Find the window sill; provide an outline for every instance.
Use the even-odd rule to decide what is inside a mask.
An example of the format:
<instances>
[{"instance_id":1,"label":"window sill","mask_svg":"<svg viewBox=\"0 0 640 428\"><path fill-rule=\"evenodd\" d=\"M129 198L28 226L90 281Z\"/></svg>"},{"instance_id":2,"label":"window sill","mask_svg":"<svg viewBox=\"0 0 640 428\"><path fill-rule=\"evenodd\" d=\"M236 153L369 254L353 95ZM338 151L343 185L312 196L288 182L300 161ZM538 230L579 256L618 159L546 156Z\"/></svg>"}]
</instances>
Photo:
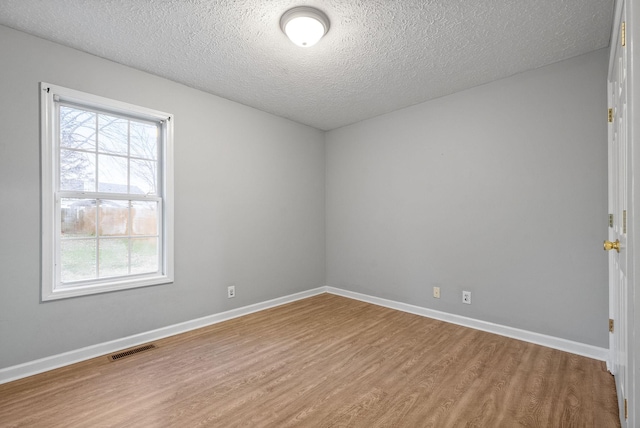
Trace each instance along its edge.
<instances>
[{"instance_id":1,"label":"window sill","mask_svg":"<svg viewBox=\"0 0 640 428\"><path fill-rule=\"evenodd\" d=\"M168 284L174 282L172 277L162 275L137 279L128 278L97 284L84 285L48 290L43 291L42 301L49 301L110 292L144 287L157 285Z\"/></svg>"}]
</instances>

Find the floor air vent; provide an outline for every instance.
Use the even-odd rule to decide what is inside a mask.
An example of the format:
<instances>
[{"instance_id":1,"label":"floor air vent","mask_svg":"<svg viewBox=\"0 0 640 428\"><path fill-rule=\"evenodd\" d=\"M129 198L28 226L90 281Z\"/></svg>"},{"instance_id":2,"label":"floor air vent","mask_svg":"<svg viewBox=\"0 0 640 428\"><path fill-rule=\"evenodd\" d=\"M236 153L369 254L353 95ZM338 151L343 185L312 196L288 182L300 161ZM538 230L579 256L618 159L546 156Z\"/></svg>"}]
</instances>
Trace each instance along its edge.
<instances>
[{"instance_id":1,"label":"floor air vent","mask_svg":"<svg viewBox=\"0 0 640 428\"><path fill-rule=\"evenodd\" d=\"M155 345L151 344L150 345L146 345L117 353L113 354L109 356L109 360L116 361L136 354L147 351L158 348Z\"/></svg>"}]
</instances>

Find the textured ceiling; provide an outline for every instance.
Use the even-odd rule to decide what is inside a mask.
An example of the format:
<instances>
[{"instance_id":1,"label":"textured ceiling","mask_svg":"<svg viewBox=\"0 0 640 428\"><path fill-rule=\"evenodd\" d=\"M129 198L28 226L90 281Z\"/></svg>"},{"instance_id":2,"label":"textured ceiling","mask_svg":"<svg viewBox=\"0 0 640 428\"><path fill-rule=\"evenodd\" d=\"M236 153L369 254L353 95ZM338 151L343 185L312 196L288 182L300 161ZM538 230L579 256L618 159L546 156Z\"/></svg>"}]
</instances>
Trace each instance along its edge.
<instances>
[{"instance_id":1,"label":"textured ceiling","mask_svg":"<svg viewBox=\"0 0 640 428\"><path fill-rule=\"evenodd\" d=\"M170 79L207 92L324 130L328 130L608 46L612 22L613 0L341 0L335 1L293 0L0 0L0 24ZM301 49L289 41L279 28L279 19L283 12L297 5L317 6L332 20L330 32L314 47Z\"/></svg>"}]
</instances>

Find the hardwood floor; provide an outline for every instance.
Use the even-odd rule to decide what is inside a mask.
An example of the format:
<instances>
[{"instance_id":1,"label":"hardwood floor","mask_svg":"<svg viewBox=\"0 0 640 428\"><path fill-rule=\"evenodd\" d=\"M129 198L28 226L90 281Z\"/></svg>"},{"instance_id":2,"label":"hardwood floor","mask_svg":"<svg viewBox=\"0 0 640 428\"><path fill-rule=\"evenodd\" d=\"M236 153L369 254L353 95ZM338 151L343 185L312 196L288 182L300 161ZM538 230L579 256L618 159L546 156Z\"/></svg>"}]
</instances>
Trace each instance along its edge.
<instances>
[{"instance_id":1,"label":"hardwood floor","mask_svg":"<svg viewBox=\"0 0 640 428\"><path fill-rule=\"evenodd\" d=\"M324 294L155 342L159 348L112 362L105 356L0 386L0 426L7 427L387 427L619 427L614 381L602 362L511 339L328 294Z\"/></svg>"}]
</instances>

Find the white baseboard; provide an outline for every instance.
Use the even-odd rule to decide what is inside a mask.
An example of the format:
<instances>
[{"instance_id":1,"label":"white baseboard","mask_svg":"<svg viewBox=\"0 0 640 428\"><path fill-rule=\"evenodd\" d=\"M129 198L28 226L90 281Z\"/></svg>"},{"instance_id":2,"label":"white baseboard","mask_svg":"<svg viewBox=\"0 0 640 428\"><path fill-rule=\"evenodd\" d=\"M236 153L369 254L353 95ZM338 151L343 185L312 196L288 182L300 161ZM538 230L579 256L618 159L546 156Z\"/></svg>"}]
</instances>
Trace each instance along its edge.
<instances>
[{"instance_id":1,"label":"white baseboard","mask_svg":"<svg viewBox=\"0 0 640 428\"><path fill-rule=\"evenodd\" d=\"M555 337L488 322L408 304L341 289L332 287L326 287L328 293L334 294L397 310L447 322L520 340L567 352L606 362L609 356L609 350L607 349Z\"/></svg>"},{"instance_id":2,"label":"white baseboard","mask_svg":"<svg viewBox=\"0 0 640 428\"><path fill-rule=\"evenodd\" d=\"M329 293L385 307L496 334L603 361L608 361L609 350L585 344L470 318L372 296L333 287L325 286L227 311L142 333L40 359L9 367L0 370L0 384L9 382L114 352L207 326L323 293Z\"/></svg>"},{"instance_id":3,"label":"white baseboard","mask_svg":"<svg viewBox=\"0 0 640 428\"><path fill-rule=\"evenodd\" d=\"M173 325L111 341L86 347L79 349L9 367L0 370L0 384L9 382L51 370L93 358L109 354L117 351L193 330L256 312L324 293L327 291L325 286L314 289L250 305Z\"/></svg>"}]
</instances>

